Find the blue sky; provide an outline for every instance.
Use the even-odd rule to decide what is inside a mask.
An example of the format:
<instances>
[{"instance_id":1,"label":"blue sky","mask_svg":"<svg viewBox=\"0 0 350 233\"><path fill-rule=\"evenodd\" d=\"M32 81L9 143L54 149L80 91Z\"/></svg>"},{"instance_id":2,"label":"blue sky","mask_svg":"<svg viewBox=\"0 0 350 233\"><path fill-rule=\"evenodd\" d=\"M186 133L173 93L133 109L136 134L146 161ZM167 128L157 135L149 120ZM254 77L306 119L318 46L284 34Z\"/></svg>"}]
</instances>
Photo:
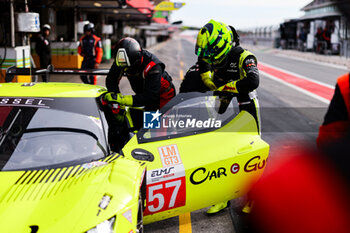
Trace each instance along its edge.
<instances>
[{"instance_id":1,"label":"blue sky","mask_svg":"<svg viewBox=\"0 0 350 233\"><path fill-rule=\"evenodd\" d=\"M233 26L238 29L244 29L252 27L278 24L287 19L297 18L305 14L299 10L313 0L172 0L175 2L186 2L185 6L178 10L173 12L169 21L183 20L183 24L189 26L195 26L200 27L204 25L211 19L224 22Z\"/></svg>"}]
</instances>

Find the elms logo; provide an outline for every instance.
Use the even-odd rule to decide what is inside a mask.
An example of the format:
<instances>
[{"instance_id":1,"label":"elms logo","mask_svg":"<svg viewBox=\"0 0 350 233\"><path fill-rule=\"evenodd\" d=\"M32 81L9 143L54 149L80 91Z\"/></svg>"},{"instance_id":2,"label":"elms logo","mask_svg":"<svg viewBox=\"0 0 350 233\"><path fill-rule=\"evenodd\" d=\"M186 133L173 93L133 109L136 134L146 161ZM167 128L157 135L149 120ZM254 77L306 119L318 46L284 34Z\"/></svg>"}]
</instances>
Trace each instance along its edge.
<instances>
[{"instance_id":1,"label":"elms logo","mask_svg":"<svg viewBox=\"0 0 350 233\"><path fill-rule=\"evenodd\" d=\"M144 121L143 128L147 129L151 128L152 129L159 129L161 126L161 119L160 121L161 112L160 114L158 109L156 112L144 112L143 119L144 117Z\"/></svg>"}]
</instances>

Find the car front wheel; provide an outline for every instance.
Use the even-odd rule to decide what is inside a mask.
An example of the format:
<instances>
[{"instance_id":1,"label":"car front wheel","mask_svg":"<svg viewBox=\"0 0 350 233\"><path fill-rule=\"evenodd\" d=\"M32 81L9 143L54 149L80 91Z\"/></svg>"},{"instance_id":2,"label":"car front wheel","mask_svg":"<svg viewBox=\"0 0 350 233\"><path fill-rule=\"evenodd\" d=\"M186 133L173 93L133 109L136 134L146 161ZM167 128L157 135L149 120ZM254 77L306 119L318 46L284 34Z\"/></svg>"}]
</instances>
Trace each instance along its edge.
<instances>
[{"instance_id":1,"label":"car front wheel","mask_svg":"<svg viewBox=\"0 0 350 233\"><path fill-rule=\"evenodd\" d=\"M136 232L139 233L144 233L143 222L143 203L141 194L140 192L138 203L138 207L137 224L137 228Z\"/></svg>"}]
</instances>

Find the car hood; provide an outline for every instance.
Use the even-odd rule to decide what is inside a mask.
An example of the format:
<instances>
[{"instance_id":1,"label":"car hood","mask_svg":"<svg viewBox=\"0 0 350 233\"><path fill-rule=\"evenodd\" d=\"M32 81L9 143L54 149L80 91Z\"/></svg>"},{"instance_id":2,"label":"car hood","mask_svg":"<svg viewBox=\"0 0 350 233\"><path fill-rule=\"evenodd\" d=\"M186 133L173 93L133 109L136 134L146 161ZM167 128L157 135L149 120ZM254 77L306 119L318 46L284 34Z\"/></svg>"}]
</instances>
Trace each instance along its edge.
<instances>
[{"instance_id":1,"label":"car hood","mask_svg":"<svg viewBox=\"0 0 350 233\"><path fill-rule=\"evenodd\" d=\"M39 232L85 232L100 223L112 217L118 212L128 207L136 196L137 201L138 190L140 179L135 179L139 174L140 164L115 155L114 158L103 161L99 161L72 167L42 170L0 172L0 224L3 232L36 232L35 229ZM111 200L107 208L103 209L99 207L102 197L106 195L110 196Z\"/></svg>"}]
</instances>

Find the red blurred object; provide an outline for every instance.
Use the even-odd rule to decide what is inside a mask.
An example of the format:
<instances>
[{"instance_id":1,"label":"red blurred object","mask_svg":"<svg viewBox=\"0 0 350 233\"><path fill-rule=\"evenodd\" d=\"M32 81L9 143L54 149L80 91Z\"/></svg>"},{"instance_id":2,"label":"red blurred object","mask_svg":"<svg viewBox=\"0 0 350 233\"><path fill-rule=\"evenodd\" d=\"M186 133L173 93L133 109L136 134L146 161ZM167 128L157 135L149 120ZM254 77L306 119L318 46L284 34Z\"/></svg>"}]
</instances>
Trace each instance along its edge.
<instances>
[{"instance_id":1,"label":"red blurred object","mask_svg":"<svg viewBox=\"0 0 350 233\"><path fill-rule=\"evenodd\" d=\"M317 140L317 144L319 148L325 147L330 144L336 142L345 137L349 130L350 120L350 77L349 73L343 75L338 78L335 90L329 107L325 117L325 122L320 126L319 133ZM347 116L344 116L343 116L345 112ZM347 117L346 121L345 117Z\"/></svg>"},{"instance_id":2,"label":"red blurred object","mask_svg":"<svg viewBox=\"0 0 350 233\"><path fill-rule=\"evenodd\" d=\"M113 114L118 114L120 111L120 105L118 104L112 104L112 107L111 107Z\"/></svg>"},{"instance_id":3,"label":"red blurred object","mask_svg":"<svg viewBox=\"0 0 350 233\"><path fill-rule=\"evenodd\" d=\"M108 103L105 99L104 101L104 96L101 97L101 102L103 106L109 105L108 104Z\"/></svg>"},{"instance_id":4,"label":"red blurred object","mask_svg":"<svg viewBox=\"0 0 350 233\"><path fill-rule=\"evenodd\" d=\"M251 194L254 201L252 216L252 220L255 226L260 232L279 233L299 233L303 232L310 233L350 233L350 222L349 195L345 181L343 178L332 165L316 152L301 150L302 151L292 152L293 156L284 155L284 160L273 166L268 174L260 180L252 190Z\"/></svg>"},{"instance_id":5,"label":"red blurred object","mask_svg":"<svg viewBox=\"0 0 350 233\"><path fill-rule=\"evenodd\" d=\"M127 0L126 3L130 6L135 8L140 12L144 14L148 14L153 12L150 12L154 10L154 5L148 0Z\"/></svg>"}]
</instances>

